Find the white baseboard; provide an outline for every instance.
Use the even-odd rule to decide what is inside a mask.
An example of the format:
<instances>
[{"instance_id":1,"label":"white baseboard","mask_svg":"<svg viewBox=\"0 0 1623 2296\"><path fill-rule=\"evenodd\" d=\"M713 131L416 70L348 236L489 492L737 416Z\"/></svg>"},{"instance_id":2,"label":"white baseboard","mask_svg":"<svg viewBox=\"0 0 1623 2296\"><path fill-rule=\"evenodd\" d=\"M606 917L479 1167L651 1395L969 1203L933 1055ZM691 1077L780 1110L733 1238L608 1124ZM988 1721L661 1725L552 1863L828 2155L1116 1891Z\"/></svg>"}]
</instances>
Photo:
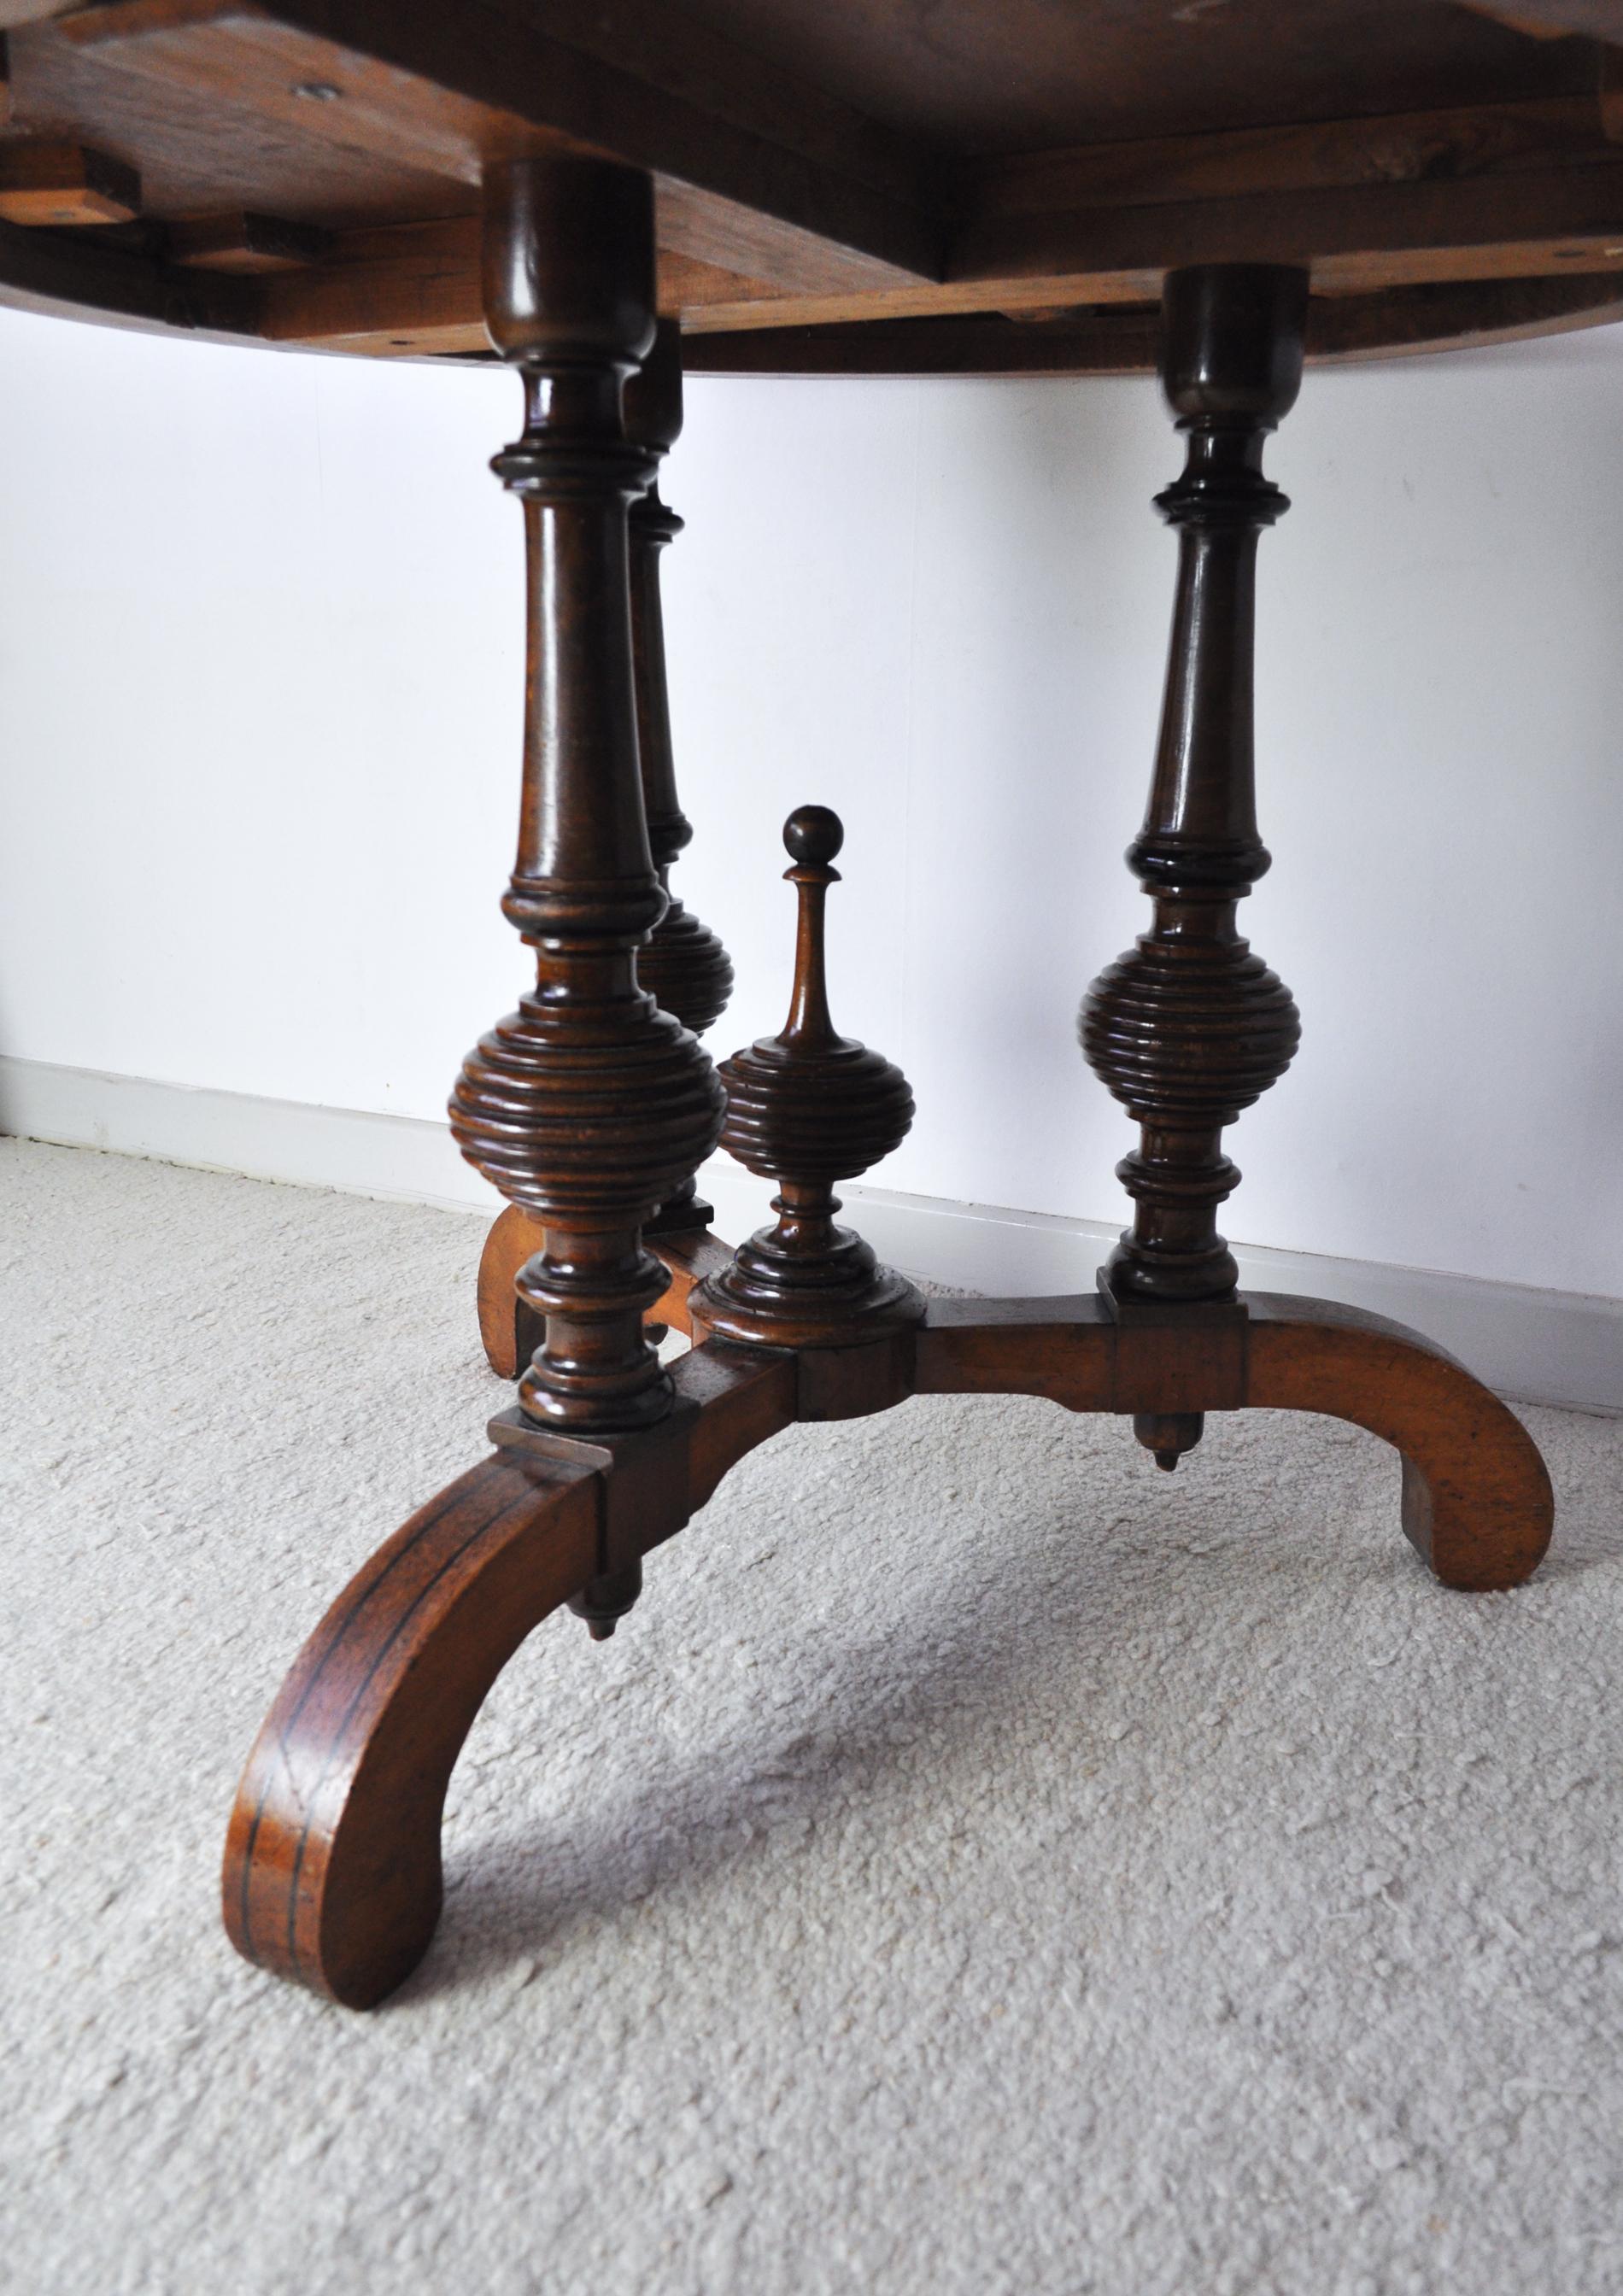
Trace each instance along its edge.
<instances>
[{"instance_id":1,"label":"white baseboard","mask_svg":"<svg viewBox=\"0 0 1623 2296\"><path fill-rule=\"evenodd\" d=\"M501 1199L458 1155L443 1124L430 1119L316 1106L0 1056L0 1133L493 1216ZM1235 1244L1243 1284L1251 1289L1324 1297L1389 1316L1442 1343L1496 1390L1521 1399L1623 1412L1623 1301L1539 1290L1443 1273ZM1116 1231L1101 1224L851 1185L842 1193L865 1235L891 1264L946 1286L988 1294L1057 1294L1087 1291ZM701 1187L717 1206L718 1232L737 1238L766 1218L767 1187L720 1157L701 1175Z\"/></svg>"}]
</instances>

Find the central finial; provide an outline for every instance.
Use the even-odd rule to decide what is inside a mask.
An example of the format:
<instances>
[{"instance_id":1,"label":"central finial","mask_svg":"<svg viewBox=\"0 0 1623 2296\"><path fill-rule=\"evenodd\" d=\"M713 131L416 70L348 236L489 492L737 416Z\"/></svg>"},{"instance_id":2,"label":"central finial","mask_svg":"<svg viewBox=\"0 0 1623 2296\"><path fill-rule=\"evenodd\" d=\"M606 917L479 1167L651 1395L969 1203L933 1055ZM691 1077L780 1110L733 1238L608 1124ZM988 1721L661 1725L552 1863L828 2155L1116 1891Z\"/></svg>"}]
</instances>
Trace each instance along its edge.
<instances>
[{"instance_id":1,"label":"central finial","mask_svg":"<svg viewBox=\"0 0 1623 2296\"><path fill-rule=\"evenodd\" d=\"M795 808L784 824L783 846L797 864L829 870L830 881L837 881L840 873L830 866L844 845L844 830L838 816L829 808L810 804Z\"/></svg>"},{"instance_id":2,"label":"central finial","mask_svg":"<svg viewBox=\"0 0 1623 2296\"><path fill-rule=\"evenodd\" d=\"M832 865L845 840L841 823L828 808L808 804L791 813L783 832L799 908L790 1013L782 1032L734 1054L719 1070L729 1101L721 1142L747 1168L778 1183L772 1207L779 1218L740 1249L730 1266L689 1302L696 1327L734 1340L797 1347L845 1345L921 1319L924 1303L906 1280L877 1265L873 1251L853 1231L836 1226L835 1183L858 1176L899 1144L910 1127L914 1105L906 1078L889 1061L836 1032L828 1004L825 959L825 896L840 873Z\"/></svg>"},{"instance_id":3,"label":"central finial","mask_svg":"<svg viewBox=\"0 0 1623 2296\"><path fill-rule=\"evenodd\" d=\"M827 1003L824 932L826 890L840 880L840 872L831 865L844 844L844 830L839 817L829 808L809 805L798 808L785 822L783 842L795 865L783 874L797 886L799 900L794 985L790 1015L779 1042L809 1047L813 1043L837 1043Z\"/></svg>"}]
</instances>

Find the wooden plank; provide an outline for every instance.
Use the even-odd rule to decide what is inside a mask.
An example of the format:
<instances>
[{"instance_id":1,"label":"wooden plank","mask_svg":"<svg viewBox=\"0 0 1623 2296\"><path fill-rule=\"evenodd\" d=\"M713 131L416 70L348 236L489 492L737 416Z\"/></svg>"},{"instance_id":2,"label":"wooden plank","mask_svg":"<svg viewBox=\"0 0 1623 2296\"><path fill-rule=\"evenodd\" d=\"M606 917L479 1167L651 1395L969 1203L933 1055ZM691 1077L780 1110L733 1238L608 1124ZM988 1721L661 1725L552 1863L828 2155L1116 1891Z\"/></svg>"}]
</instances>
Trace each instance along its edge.
<instances>
[{"instance_id":1,"label":"wooden plank","mask_svg":"<svg viewBox=\"0 0 1623 2296\"><path fill-rule=\"evenodd\" d=\"M1209 262L1310 263L1317 284L1351 288L1367 283L1369 258L1377 258L1386 284L1447 277L1533 275L1578 262L1592 269L1623 255L1623 162L1610 149L1608 157L1575 167L1438 181L1299 188L1284 198L1275 187L1225 199L1143 203L1119 208L1082 207L1037 216L988 214L966 225L952 248L948 276L954 283L1042 277L1058 286L1068 278Z\"/></svg>"},{"instance_id":2,"label":"wooden plank","mask_svg":"<svg viewBox=\"0 0 1623 2296\"><path fill-rule=\"evenodd\" d=\"M166 256L170 262L197 268L252 275L302 270L321 260L332 249L332 234L315 226L239 209L228 213L178 221L169 226L166 237Z\"/></svg>"},{"instance_id":3,"label":"wooden plank","mask_svg":"<svg viewBox=\"0 0 1623 2296\"><path fill-rule=\"evenodd\" d=\"M1062 213L1073 209L1145 205L1317 187L1460 179L1487 173L1572 164L1582 156L1609 157L1600 108L1589 99L1561 98L1351 119L1140 142L1100 144L968 164L956 176L955 197L962 219Z\"/></svg>"},{"instance_id":4,"label":"wooden plank","mask_svg":"<svg viewBox=\"0 0 1623 2296\"><path fill-rule=\"evenodd\" d=\"M488 160L569 144L607 151L652 171L672 192L667 201L676 250L805 293L939 274L943 231L930 217L846 173L701 111L695 104L541 32L530 20L485 0L461 0L454 10L377 0L275 0L275 17L241 0L116 0L63 19L57 33L104 60L200 101L244 101L263 117L472 185Z\"/></svg>"},{"instance_id":5,"label":"wooden plank","mask_svg":"<svg viewBox=\"0 0 1623 2296\"><path fill-rule=\"evenodd\" d=\"M1167 235L1162 262L1125 270L1058 272L1024 279L996 274L934 288L828 298L777 297L758 303L714 301L684 314L684 329L714 333L771 328L801 329L898 319L1002 313L1039 315L1080 307L1135 305L1156 299L1166 270L1182 264L1244 261L1303 263L1310 269L1315 291L1321 294L1375 293L1411 286L1571 275L1623 268L1623 223L1554 241L1507 240L1472 247L1425 247L1314 259L1266 232L1226 232L1220 219L1201 217L1209 228Z\"/></svg>"},{"instance_id":6,"label":"wooden plank","mask_svg":"<svg viewBox=\"0 0 1623 2296\"><path fill-rule=\"evenodd\" d=\"M78 144L54 140L15 140L0 143L0 219L25 226L77 226L128 223L141 213L141 181L138 172L120 160Z\"/></svg>"},{"instance_id":7,"label":"wooden plank","mask_svg":"<svg viewBox=\"0 0 1623 2296\"><path fill-rule=\"evenodd\" d=\"M1088 377L1155 373L1159 321L1154 307L1078 314L1041 323L985 316L871 322L818 328L776 328L684 334L684 366L688 374L909 376L913 375ZM1623 275L1603 274L1576 278L1510 280L1315 299L1309 308L1307 355L1315 362L1352 361L1447 348L1463 348L1623 321Z\"/></svg>"},{"instance_id":8,"label":"wooden plank","mask_svg":"<svg viewBox=\"0 0 1623 2296\"><path fill-rule=\"evenodd\" d=\"M1159 320L1155 308L1139 308L1034 324L992 314L853 322L817 327L769 327L724 332L684 331L684 372L688 375L883 376L943 375L991 377L1033 375L1093 376L1154 372Z\"/></svg>"},{"instance_id":9,"label":"wooden plank","mask_svg":"<svg viewBox=\"0 0 1623 2296\"><path fill-rule=\"evenodd\" d=\"M1588 275L1504 279L1399 288L1375 294L1316 298L1309 306L1307 355L1310 361L1351 362L1443 350L1471 349L1623 322L1623 274L1609 272Z\"/></svg>"},{"instance_id":10,"label":"wooden plank","mask_svg":"<svg viewBox=\"0 0 1623 2296\"><path fill-rule=\"evenodd\" d=\"M680 316L685 312L700 310L714 303L747 304L757 308L775 299L775 291L766 283L676 252L660 244L658 254L657 305L660 316Z\"/></svg>"},{"instance_id":11,"label":"wooden plank","mask_svg":"<svg viewBox=\"0 0 1623 2296\"><path fill-rule=\"evenodd\" d=\"M0 304L41 315L143 328L178 329L234 341L257 334L258 291L252 283L209 274L175 269L143 253L76 233L41 231L0 222Z\"/></svg>"},{"instance_id":12,"label":"wooden plank","mask_svg":"<svg viewBox=\"0 0 1623 2296\"><path fill-rule=\"evenodd\" d=\"M1471 278L1525 277L1605 267L1623 250L1623 173L1594 108L1560 102L1443 112L1045 154L967 169L961 182L967 214L955 242L945 286L898 288L875 295L780 299L768 312L712 303L696 323L709 330L848 324L866 319L1139 301L1156 296L1161 272L1179 263L1250 260L1309 263L1320 290L1352 291Z\"/></svg>"},{"instance_id":13,"label":"wooden plank","mask_svg":"<svg viewBox=\"0 0 1623 2296\"><path fill-rule=\"evenodd\" d=\"M798 78L828 86L868 114L950 152L1018 152L1144 137L1548 94L1582 93L1585 58L1562 41L1534 44L1442 0L695 0L697 12Z\"/></svg>"},{"instance_id":14,"label":"wooden plank","mask_svg":"<svg viewBox=\"0 0 1623 2296\"><path fill-rule=\"evenodd\" d=\"M744 328L826 326L880 320L1067 308L1078 306L1139 304L1158 299L1165 266L1151 264L1129 272L1105 270L1024 278L983 278L853 295L815 297L775 296L768 301L714 302L684 316L684 328L718 332Z\"/></svg>"},{"instance_id":15,"label":"wooden plank","mask_svg":"<svg viewBox=\"0 0 1623 2296\"><path fill-rule=\"evenodd\" d=\"M783 71L754 47L744 50L695 15L689 4L671 5L671 0L495 0L509 12L544 21L548 35L691 106L707 119L743 131L873 188L923 215L939 205L938 170L934 158L863 112L831 96L811 78Z\"/></svg>"},{"instance_id":16,"label":"wooden plank","mask_svg":"<svg viewBox=\"0 0 1623 2296\"><path fill-rule=\"evenodd\" d=\"M476 216L435 223L381 228L336 236L320 265L266 283L259 307L259 323L267 339L283 344L306 343L394 357L487 348L480 274L480 224ZM659 258L659 308L671 316L724 298L732 308L749 308L772 292L756 282L661 249Z\"/></svg>"},{"instance_id":17,"label":"wooden plank","mask_svg":"<svg viewBox=\"0 0 1623 2296\"><path fill-rule=\"evenodd\" d=\"M433 218L479 207L477 191L258 116L243 103L223 97L203 104L177 99L171 88L103 62L94 50L74 47L54 24L44 22L8 37L15 119L31 133L71 137L119 155L141 167L144 215L170 221L240 209L337 230Z\"/></svg>"}]
</instances>

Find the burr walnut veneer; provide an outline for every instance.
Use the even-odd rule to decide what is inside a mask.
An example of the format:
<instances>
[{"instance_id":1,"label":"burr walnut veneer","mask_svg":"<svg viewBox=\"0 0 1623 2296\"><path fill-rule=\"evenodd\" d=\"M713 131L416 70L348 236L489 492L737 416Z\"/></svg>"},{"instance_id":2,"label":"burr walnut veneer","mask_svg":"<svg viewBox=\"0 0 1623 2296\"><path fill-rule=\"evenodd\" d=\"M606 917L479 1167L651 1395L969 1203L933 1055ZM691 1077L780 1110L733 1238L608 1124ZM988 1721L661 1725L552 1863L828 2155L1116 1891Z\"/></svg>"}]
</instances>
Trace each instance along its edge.
<instances>
[{"instance_id":1,"label":"burr walnut veneer","mask_svg":"<svg viewBox=\"0 0 1623 2296\"><path fill-rule=\"evenodd\" d=\"M439 1815L455 1756L496 1674L543 1617L565 1606L605 1637L640 1597L644 1556L682 1529L739 1457L792 1423L881 1413L914 1394L1020 1393L1128 1419L1150 1458L1173 1470L1217 1415L1255 1406L1332 1414L1374 1431L1402 1455L1402 1529L1439 1580L1463 1590L1512 1587L1536 1568L1550 1536L1549 1480L1521 1423L1462 1367L1410 1332L1327 1303L1241 1294L1217 1217L1238 1180L1223 1135L1290 1064L1299 1030L1291 994L1240 934L1240 903L1266 867L1251 779L1251 650L1258 539L1288 507L1263 463L1310 359L1422 348L1597 322L1623 314L1623 0L1519 0L1506 11L1434 0L1254 0L1230 9L1106 0L0 0L0 299L37 310L365 355L501 359L522 383L523 429L493 465L523 515L529 570L526 725L518 854L503 906L524 950L517 1006L470 1051L450 1103L458 1144L509 1201L486 1246L479 1306L486 1353L517 1384L478 1460L378 1550L306 1644L255 1744L229 1825L225 1919L248 1958L348 2005L375 2003L422 1958L440 1907ZM1178 570L1162 725L1145 818L1127 857L1150 902L1147 930L1086 995L1081 1050L1138 1133L1120 1168L1134 1219L1086 1298L928 1302L841 1221L838 1188L890 1152L915 1114L902 1071L836 1025L823 965L843 825L807 804L785 826L798 926L786 1025L716 1066L699 1041L725 1010L731 965L671 882L686 843L666 707L659 562L682 525L660 496L659 463L680 429L683 367L695 373L1160 373L1184 454L1158 506L1177 535ZM718 1142L775 1185L773 1221L734 1250L710 1234L693 1176ZM668 1366L652 1340L674 1325L694 1343ZM857 823L847 866L877 865Z\"/></svg>"}]
</instances>

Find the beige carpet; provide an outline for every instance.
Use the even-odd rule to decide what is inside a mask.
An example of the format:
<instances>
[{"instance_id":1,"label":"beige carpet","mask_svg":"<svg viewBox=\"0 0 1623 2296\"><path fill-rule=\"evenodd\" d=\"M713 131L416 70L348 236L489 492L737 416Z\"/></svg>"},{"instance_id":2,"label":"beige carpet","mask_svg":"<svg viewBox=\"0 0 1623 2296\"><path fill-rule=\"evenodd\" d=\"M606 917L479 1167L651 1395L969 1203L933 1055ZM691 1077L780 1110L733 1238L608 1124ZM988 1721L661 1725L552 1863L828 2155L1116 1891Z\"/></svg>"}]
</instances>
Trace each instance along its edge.
<instances>
[{"instance_id":1,"label":"beige carpet","mask_svg":"<svg viewBox=\"0 0 1623 2296\"><path fill-rule=\"evenodd\" d=\"M1532 1411L1560 1495L1556 1548L1529 1589L1473 1599L1436 1588L1400 1538L1391 1455L1334 1423L1252 1414L1221 1423L1176 1479L1159 1476L1121 1426L1026 1402L918 1400L885 1420L789 1432L742 1465L704 1515L651 1563L645 1602L605 1647L555 1618L503 1677L453 1783L446 1921L429 1962L392 2004L366 2018L324 2007L235 1961L215 1916L216 1862L236 1770L283 1670L344 1578L402 1517L474 1457L498 1388L477 1360L470 1292L481 1226L454 1216L11 1142L0 1144L5 1451L4 2285L37 2296L783 2292L1101 2292L1101 2296L1586 2296L1623 2288L1623 1423Z\"/></svg>"}]
</instances>

